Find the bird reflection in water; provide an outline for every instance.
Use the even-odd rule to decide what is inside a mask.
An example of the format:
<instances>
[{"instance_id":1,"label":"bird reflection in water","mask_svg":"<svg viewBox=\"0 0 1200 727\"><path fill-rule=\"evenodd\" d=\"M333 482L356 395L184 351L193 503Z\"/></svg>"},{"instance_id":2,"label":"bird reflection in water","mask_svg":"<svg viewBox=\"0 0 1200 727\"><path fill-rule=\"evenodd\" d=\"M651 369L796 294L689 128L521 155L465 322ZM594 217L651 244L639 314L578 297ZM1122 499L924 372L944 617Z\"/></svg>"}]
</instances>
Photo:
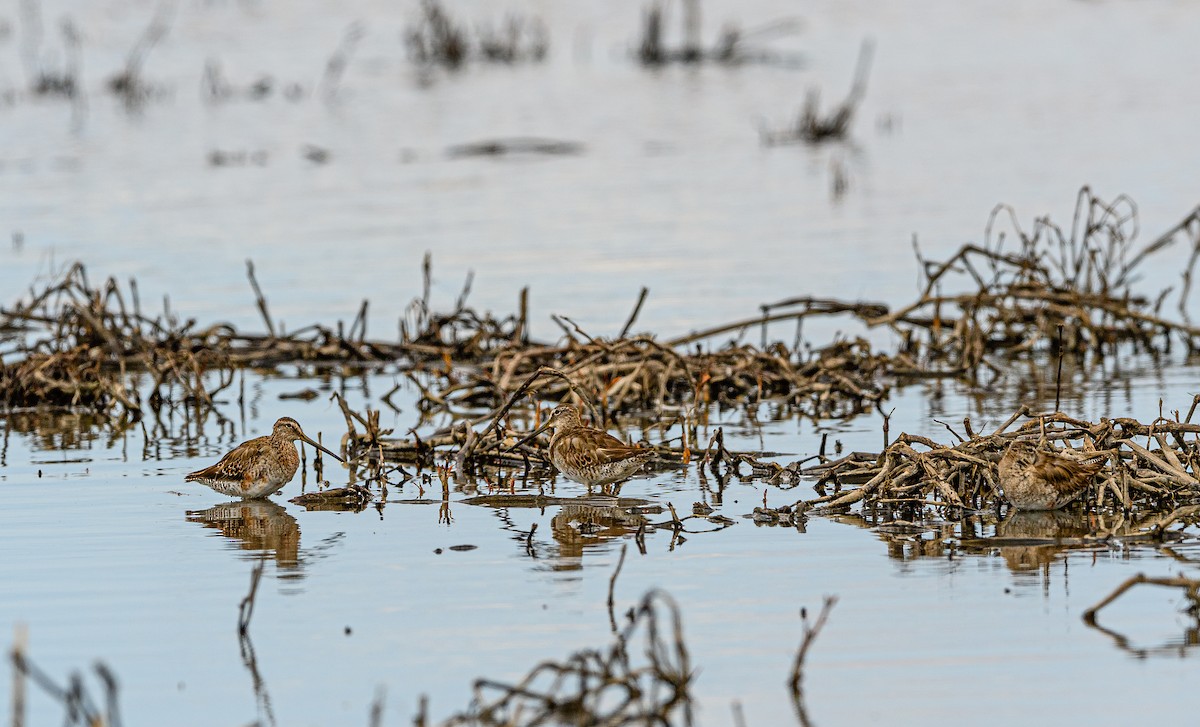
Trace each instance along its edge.
<instances>
[{"instance_id":1,"label":"bird reflection in water","mask_svg":"<svg viewBox=\"0 0 1200 727\"><path fill-rule=\"evenodd\" d=\"M996 536L992 543L1011 570L1015 572L1045 569L1063 552L1073 546L1095 546L1082 540L1091 530L1085 516L1060 510L1020 512L1015 510L996 526Z\"/></svg>"},{"instance_id":2,"label":"bird reflection in water","mask_svg":"<svg viewBox=\"0 0 1200 727\"><path fill-rule=\"evenodd\" d=\"M908 561L924 558L948 558L958 551L979 555L998 554L1013 572L1045 571L1064 551L1074 548L1095 548L1096 542L1086 537L1096 532L1086 515L1061 510L1020 512L1014 509L1001 521L995 524L993 535L986 535L991 518L985 515L969 517L959 521L945 521L933 524L924 524L918 520L875 523L858 516L847 515L834 518L840 522L874 530L887 547L889 557L897 560Z\"/></svg>"},{"instance_id":3,"label":"bird reflection in water","mask_svg":"<svg viewBox=\"0 0 1200 727\"><path fill-rule=\"evenodd\" d=\"M233 500L201 511L187 511L187 520L218 530L223 536L236 543L240 549L256 552L266 551L272 553L279 568L292 569L299 567L300 528L297 521L282 506L267 500Z\"/></svg>"},{"instance_id":4,"label":"bird reflection in water","mask_svg":"<svg viewBox=\"0 0 1200 727\"><path fill-rule=\"evenodd\" d=\"M554 539L559 545L559 555L555 570L575 570L581 568L584 549L612 539L632 534L648 522L644 515L616 505L582 503L562 505L560 511L551 518L551 527Z\"/></svg>"}]
</instances>

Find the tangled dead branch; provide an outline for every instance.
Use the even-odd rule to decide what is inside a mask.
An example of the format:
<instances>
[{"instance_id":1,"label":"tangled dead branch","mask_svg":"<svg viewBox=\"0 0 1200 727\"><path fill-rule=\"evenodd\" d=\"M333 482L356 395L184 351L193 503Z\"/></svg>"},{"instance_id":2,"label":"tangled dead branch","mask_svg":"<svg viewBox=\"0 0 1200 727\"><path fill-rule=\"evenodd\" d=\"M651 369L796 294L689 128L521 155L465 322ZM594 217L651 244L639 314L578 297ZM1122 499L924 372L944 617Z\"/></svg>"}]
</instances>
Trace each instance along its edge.
<instances>
[{"instance_id":1,"label":"tangled dead branch","mask_svg":"<svg viewBox=\"0 0 1200 727\"><path fill-rule=\"evenodd\" d=\"M1058 413L1036 415L1023 408L991 434L975 433L968 418L963 423L964 436L950 430L958 442L946 445L921 436L902 434L880 454L854 453L807 468L802 473L817 478L818 498L797 504L830 512L857 503L903 511L920 511L929 505L953 512L997 507L1000 503L997 462L1013 440L1038 434L1081 457L1105 457L1106 463L1083 496L1087 507L1134 515L1166 511L1200 502L1200 424L1191 423L1200 397L1195 398L1186 418L1160 418L1148 424L1129 418L1102 419L1094 424ZM1008 431L1022 416L1028 420ZM1165 526L1155 528L1160 535Z\"/></svg>"},{"instance_id":2,"label":"tangled dead branch","mask_svg":"<svg viewBox=\"0 0 1200 727\"><path fill-rule=\"evenodd\" d=\"M562 345L501 350L470 371L443 373L439 387L423 386L420 407L427 412L454 412L494 406L510 397L530 374L545 368L561 372L561 377L542 379L527 388L532 400L556 402L573 390L592 392L602 416L718 404L727 408L774 399L809 417L838 418L861 412L883 398L887 390L878 377L886 371L887 357L874 353L864 339L838 341L805 357L777 344L764 351L750 345L731 345L717 351L679 351L646 336L611 341L570 339Z\"/></svg>"}]
</instances>

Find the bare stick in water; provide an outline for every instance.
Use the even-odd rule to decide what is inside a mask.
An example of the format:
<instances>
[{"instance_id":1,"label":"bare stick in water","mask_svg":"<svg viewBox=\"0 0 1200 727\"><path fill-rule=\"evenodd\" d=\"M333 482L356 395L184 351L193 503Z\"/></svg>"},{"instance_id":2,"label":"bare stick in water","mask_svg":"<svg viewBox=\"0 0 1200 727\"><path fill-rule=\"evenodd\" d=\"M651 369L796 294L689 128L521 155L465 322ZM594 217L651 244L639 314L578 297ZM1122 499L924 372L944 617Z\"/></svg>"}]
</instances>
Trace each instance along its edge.
<instances>
[{"instance_id":1,"label":"bare stick in water","mask_svg":"<svg viewBox=\"0 0 1200 727\"><path fill-rule=\"evenodd\" d=\"M255 275L253 261L247 258L247 274L256 298L256 302L266 324L268 332L271 338L275 337L276 333L267 307L267 303L259 285Z\"/></svg>"},{"instance_id":2,"label":"bare stick in water","mask_svg":"<svg viewBox=\"0 0 1200 727\"><path fill-rule=\"evenodd\" d=\"M1060 323L1057 327L1057 334L1058 356L1055 386L1055 412L1060 412L1061 383L1063 359L1064 355L1063 342L1063 327Z\"/></svg>"},{"instance_id":3,"label":"bare stick in water","mask_svg":"<svg viewBox=\"0 0 1200 727\"><path fill-rule=\"evenodd\" d=\"M642 287L637 301L618 338L623 339L627 336L632 326L636 320L647 296L649 291L648 287Z\"/></svg>"}]
</instances>

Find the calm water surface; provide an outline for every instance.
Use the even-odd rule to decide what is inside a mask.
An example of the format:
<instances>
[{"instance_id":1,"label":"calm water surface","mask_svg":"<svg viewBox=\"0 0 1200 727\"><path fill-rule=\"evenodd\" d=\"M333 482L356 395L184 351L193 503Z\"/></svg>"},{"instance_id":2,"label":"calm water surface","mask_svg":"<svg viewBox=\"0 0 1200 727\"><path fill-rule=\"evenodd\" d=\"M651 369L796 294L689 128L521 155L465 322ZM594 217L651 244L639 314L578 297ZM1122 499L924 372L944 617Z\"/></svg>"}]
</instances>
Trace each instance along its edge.
<instances>
[{"instance_id":1,"label":"calm water surface","mask_svg":"<svg viewBox=\"0 0 1200 727\"><path fill-rule=\"evenodd\" d=\"M156 7L149 2L45 3L42 53L62 58L58 19L68 15L82 29L87 113L74 131L69 103L16 97L0 109L0 221L23 242L0 245L0 301L7 306L39 275L79 258L97 275L137 276L144 302L166 295L183 315L259 327L243 265L252 256L274 312L291 327L352 317L363 297L372 300L371 334L386 338L420 283L420 258L433 251L435 304L448 307L473 268L475 305L509 313L522 286L531 285L535 337L555 337L549 313L565 313L596 334L615 334L643 284L652 290L638 326L668 334L755 314L759 304L803 293L904 302L916 293L911 236L934 258L979 237L992 205L1010 201L1025 222L1047 212L1068 224L1076 189L1086 182L1105 198L1125 191L1138 202L1145 237L1169 227L1197 204L1197 6L1175 3L1008 2L881 7L874 3L705 3L706 38L728 18L749 26L799 16L805 29L776 47L804 54L806 66L640 70L627 58L641 10L637 3L454 3L455 11L474 20L517 9L546 19L552 51L545 65L470 69L420 85L398 39L416 3L181 2L145 69L164 97L131 115L102 90ZM1 416L0 628L28 627L30 654L56 678L103 658L119 675L127 724L361 724L379 687L386 689L385 724L407 724L424 693L437 717L466 706L474 677L516 679L538 662L609 641L605 594L624 538L569 537L551 527L558 508L497 510L461 502L473 492L455 489L447 512L412 485L392 489L381 512L309 512L290 504L301 478L257 511L280 535L267 545L232 527L225 498L181 478L287 414L335 443L345 425L327 393L344 385L354 406L375 405L394 382L390 373L315 384L287 373L247 376L247 410L228 400L201 428L177 414L161 436L116 431L84 417ZM1110 547L1054 552L959 546L960 534L895 536L847 520L811 519L804 530L757 527L742 517L766 497L774 506L812 495L807 483L788 491L734 481L716 506L738 524L672 544L667 532L648 536L645 556L631 549L615 591L620 610L657 586L679 599L694 663L702 724L731 724L734 699L754 727L792 722L785 683L800 635L798 610L834 593L841 599L810 655L806 683L808 713L817 724L1011 724L1017 720L1098 725L1189 719L1196 711L1195 625L1173 590L1135 590L1102 614L1101 623L1128 644L1084 625L1079 615L1133 573L1196 575L1196 567L1151 549ZM1144 420L1191 402L1198 370L1186 361L1129 358L1078 371L1068 365L1064 409L1085 417L1132 415ZM1013 369L991 393L937 381L894 391L892 430L947 437L938 420L995 426L1018 404L1054 401L1044 369ZM847 90L859 40L874 37L877 58L851 144L819 148L761 148L755 126L789 121L812 85L831 103ZM736 413L713 414L734 447L810 455L825 430L851 450L879 448L879 416L836 422L773 421L765 405L755 426ZM300 101L202 103L199 78L210 57L239 85L266 75L309 91ZM519 134L583 142L584 154L560 158L448 159L450 145ZM624 493L686 508L706 495L692 467L631 482ZM236 635L237 608L261 553L268 563L250 631L263 690L257 696ZM18 8L0 7L0 91L25 88ZM366 29L335 99L313 95L328 55L353 21ZM262 165L211 167L213 150L266 155ZM1173 280L1184 258L1163 257L1148 273L1148 287ZM40 695L31 698L31 724L59 722L59 708ZM409 391L388 424L403 433L418 421ZM851 186L841 199L831 194L833 165L844 166ZM277 397L312 384L324 395L308 403ZM300 153L309 143L329 150L328 164L314 164ZM557 495L582 494L571 482L556 482ZM524 540L536 522L532 557Z\"/></svg>"}]
</instances>

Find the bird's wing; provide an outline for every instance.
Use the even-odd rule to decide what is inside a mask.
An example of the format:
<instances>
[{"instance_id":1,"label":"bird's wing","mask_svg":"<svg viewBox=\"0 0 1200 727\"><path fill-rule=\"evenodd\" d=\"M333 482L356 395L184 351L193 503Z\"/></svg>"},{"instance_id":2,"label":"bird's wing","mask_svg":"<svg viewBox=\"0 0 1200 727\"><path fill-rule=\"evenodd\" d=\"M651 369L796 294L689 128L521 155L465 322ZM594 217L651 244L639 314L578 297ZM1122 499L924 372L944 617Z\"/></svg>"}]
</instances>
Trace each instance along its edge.
<instances>
[{"instance_id":1,"label":"bird's wing","mask_svg":"<svg viewBox=\"0 0 1200 727\"><path fill-rule=\"evenodd\" d=\"M644 448L629 446L609 434L595 430L583 429L567 433L558 444L559 456L580 466L593 466L625 460L647 452Z\"/></svg>"},{"instance_id":2,"label":"bird's wing","mask_svg":"<svg viewBox=\"0 0 1200 727\"><path fill-rule=\"evenodd\" d=\"M217 463L188 475L186 479L201 478L235 480L242 480L253 474L254 469L266 460L270 441L269 437L263 436L246 441L223 456Z\"/></svg>"},{"instance_id":3,"label":"bird's wing","mask_svg":"<svg viewBox=\"0 0 1200 727\"><path fill-rule=\"evenodd\" d=\"M1043 477L1047 483L1060 492L1064 492L1082 488L1089 483L1088 479L1098 471L1099 466L1086 466L1062 455L1043 452L1039 452L1034 466Z\"/></svg>"}]
</instances>

